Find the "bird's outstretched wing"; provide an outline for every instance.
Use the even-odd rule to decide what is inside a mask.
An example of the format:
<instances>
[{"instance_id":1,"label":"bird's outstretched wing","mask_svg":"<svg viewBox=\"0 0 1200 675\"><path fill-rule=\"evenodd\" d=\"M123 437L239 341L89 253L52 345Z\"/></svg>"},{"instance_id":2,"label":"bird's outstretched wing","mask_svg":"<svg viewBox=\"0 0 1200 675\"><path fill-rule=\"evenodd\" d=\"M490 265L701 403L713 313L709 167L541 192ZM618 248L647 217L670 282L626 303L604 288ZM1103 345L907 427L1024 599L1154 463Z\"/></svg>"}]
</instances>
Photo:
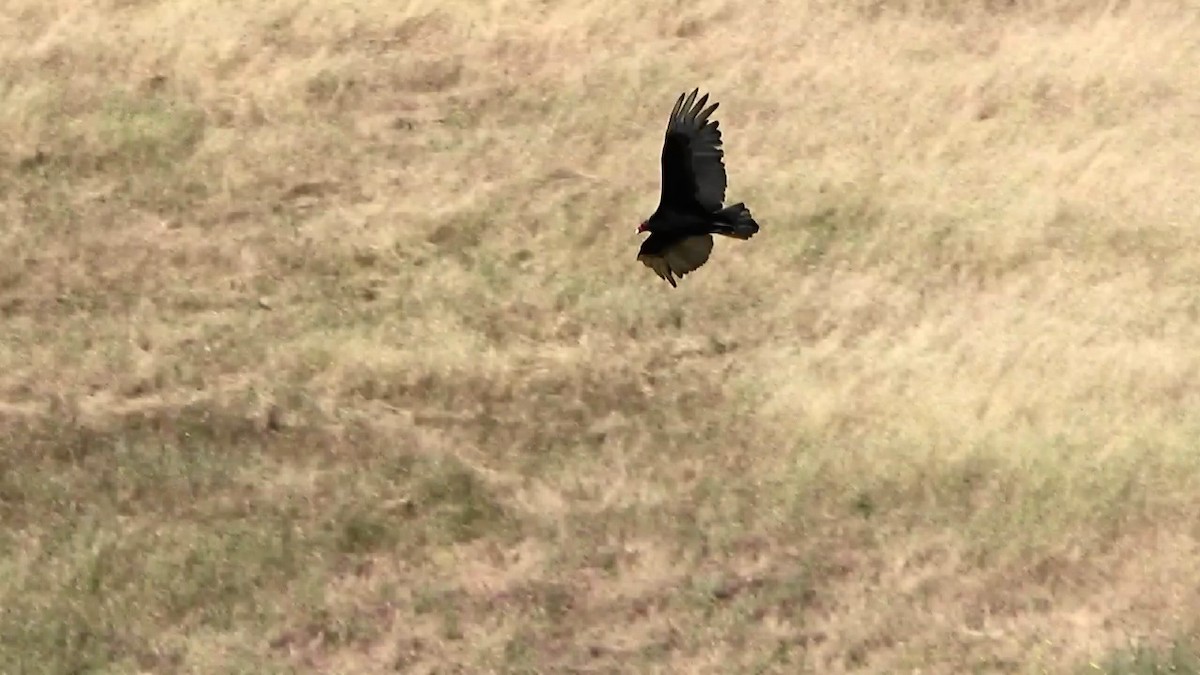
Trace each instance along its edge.
<instances>
[{"instance_id":1,"label":"bird's outstretched wing","mask_svg":"<svg viewBox=\"0 0 1200 675\"><path fill-rule=\"evenodd\" d=\"M681 278L703 265L709 259L713 246L713 237L709 234L673 238L673 240L655 239L657 235L653 235L644 242L638 255L639 260L674 287L677 286L673 274Z\"/></svg>"},{"instance_id":2,"label":"bird's outstretched wing","mask_svg":"<svg viewBox=\"0 0 1200 675\"><path fill-rule=\"evenodd\" d=\"M668 121L662 154L662 184L660 204L681 211L697 202L708 211L719 210L724 202L727 180L723 159L722 140L718 122L707 119L719 106L717 102L706 108L708 93L696 100L698 88L687 94L680 94Z\"/></svg>"}]
</instances>

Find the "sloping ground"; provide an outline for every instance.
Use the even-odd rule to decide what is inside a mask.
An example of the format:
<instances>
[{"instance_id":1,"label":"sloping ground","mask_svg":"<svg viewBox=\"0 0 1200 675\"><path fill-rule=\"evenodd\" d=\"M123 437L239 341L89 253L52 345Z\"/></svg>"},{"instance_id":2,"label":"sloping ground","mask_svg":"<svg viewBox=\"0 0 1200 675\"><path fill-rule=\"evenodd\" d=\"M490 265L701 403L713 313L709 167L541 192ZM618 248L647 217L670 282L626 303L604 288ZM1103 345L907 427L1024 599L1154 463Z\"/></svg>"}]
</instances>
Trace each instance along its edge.
<instances>
[{"instance_id":1,"label":"sloping ground","mask_svg":"<svg viewBox=\"0 0 1200 675\"><path fill-rule=\"evenodd\" d=\"M3 672L926 672L1149 672L1154 663L1195 664L1187 645L1200 619L1200 293L1200 15L1184 3L691 2L644 5L616 0L356 3L14 0L0 19L0 657ZM733 201L747 201L764 230L750 242L720 241L708 265L672 289L635 261L635 226L656 204L661 130L676 94L697 85L720 101Z\"/></svg>"}]
</instances>

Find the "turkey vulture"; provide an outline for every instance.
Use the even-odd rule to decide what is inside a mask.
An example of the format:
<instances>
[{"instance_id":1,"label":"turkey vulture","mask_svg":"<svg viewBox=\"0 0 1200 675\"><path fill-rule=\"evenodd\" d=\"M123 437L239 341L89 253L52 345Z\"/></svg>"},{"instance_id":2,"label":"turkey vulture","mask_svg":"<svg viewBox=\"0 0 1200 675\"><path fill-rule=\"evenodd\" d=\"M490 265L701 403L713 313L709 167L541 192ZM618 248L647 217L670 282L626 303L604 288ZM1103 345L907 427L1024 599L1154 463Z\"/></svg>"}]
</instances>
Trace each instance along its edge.
<instances>
[{"instance_id":1,"label":"turkey vulture","mask_svg":"<svg viewBox=\"0 0 1200 675\"><path fill-rule=\"evenodd\" d=\"M723 207L727 181L723 158L721 133L717 121L707 119L719 106L715 102L706 108L708 93L697 100L698 88L687 94L681 94L675 104L667 124L661 160L662 179L660 201L656 211L638 227L637 233L649 232L650 236L641 245L637 258L673 287L677 286L674 275L681 277L703 265L709 258L713 245L712 233L745 240L758 233L759 227L743 202Z\"/></svg>"}]
</instances>

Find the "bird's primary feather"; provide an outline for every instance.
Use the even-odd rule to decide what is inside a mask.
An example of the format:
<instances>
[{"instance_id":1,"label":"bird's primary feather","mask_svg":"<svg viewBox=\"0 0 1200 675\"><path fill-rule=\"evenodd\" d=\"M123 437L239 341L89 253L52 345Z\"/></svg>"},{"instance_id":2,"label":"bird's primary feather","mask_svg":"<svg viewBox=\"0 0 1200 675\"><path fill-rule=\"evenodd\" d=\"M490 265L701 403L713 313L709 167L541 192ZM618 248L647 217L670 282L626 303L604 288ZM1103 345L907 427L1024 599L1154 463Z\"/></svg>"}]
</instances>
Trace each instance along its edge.
<instances>
[{"instance_id":1,"label":"bird's primary feather","mask_svg":"<svg viewBox=\"0 0 1200 675\"><path fill-rule=\"evenodd\" d=\"M722 137L718 122L708 120L720 103L714 103L706 108L708 93L696 100L698 88L688 94L679 96L668 120L662 152L662 186L659 205L682 210L696 203L710 212L720 209L724 201L727 182L726 172L723 162Z\"/></svg>"},{"instance_id":2,"label":"bird's primary feather","mask_svg":"<svg viewBox=\"0 0 1200 675\"><path fill-rule=\"evenodd\" d=\"M709 259L713 246L713 237L709 234L684 237L683 239L669 238L659 235L653 235L644 242L637 258L660 276L675 286L674 276L681 278L700 267Z\"/></svg>"}]
</instances>

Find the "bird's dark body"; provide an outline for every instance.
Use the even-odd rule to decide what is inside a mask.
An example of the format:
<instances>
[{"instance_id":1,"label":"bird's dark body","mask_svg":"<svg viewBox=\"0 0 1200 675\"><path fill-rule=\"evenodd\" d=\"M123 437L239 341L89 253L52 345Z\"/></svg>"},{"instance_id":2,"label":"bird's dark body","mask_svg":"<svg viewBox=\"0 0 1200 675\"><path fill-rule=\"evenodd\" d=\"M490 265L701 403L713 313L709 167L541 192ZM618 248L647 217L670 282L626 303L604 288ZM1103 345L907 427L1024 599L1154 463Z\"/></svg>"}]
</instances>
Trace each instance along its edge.
<instances>
[{"instance_id":1,"label":"bird's dark body","mask_svg":"<svg viewBox=\"0 0 1200 675\"><path fill-rule=\"evenodd\" d=\"M738 203L727 207L723 206L726 183L721 134L717 122L707 120L719 104L706 107L708 95L696 100L698 89L679 97L668 121L662 153L662 189L658 208L637 230L651 233L639 248L638 259L675 287L675 275L681 277L703 265L711 253L714 234L740 239L750 239L760 228L744 204Z\"/></svg>"},{"instance_id":2,"label":"bird's dark body","mask_svg":"<svg viewBox=\"0 0 1200 675\"><path fill-rule=\"evenodd\" d=\"M735 223L719 211L711 212L699 209L688 212L682 212L659 209L647 222L647 229L651 234L644 244L653 240L657 236L663 241L669 241L676 237L700 234L720 234L728 232Z\"/></svg>"},{"instance_id":3,"label":"bird's dark body","mask_svg":"<svg viewBox=\"0 0 1200 675\"><path fill-rule=\"evenodd\" d=\"M664 251L683 237L707 234L719 234L728 230L731 224L721 220L717 213L709 213L699 210L685 213L659 210L647 222L647 229L651 234L642 244L638 254L661 255Z\"/></svg>"}]
</instances>

